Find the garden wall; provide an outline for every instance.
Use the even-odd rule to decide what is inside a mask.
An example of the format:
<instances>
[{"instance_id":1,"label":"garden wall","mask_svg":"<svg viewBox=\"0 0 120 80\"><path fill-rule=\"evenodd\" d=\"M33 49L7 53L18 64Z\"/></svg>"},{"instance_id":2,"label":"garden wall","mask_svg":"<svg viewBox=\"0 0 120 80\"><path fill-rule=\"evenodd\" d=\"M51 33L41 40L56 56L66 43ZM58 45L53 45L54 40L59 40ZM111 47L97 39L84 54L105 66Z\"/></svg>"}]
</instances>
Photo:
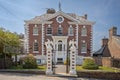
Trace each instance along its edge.
<instances>
[{"instance_id":1,"label":"garden wall","mask_svg":"<svg viewBox=\"0 0 120 80\"><path fill-rule=\"evenodd\" d=\"M101 79L114 80L120 80L120 72L114 73L116 72L105 72L91 71L80 71L78 72L77 73L78 77L89 78L94 78Z\"/></svg>"},{"instance_id":2,"label":"garden wall","mask_svg":"<svg viewBox=\"0 0 120 80\"><path fill-rule=\"evenodd\" d=\"M8 68L12 66L12 60L10 58L6 58L5 63L3 58L0 58L0 69Z\"/></svg>"},{"instance_id":3,"label":"garden wall","mask_svg":"<svg viewBox=\"0 0 120 80\"><path fill-rule=\"evenodd\" d=\"M93 57L94 61L95 59L96 64L100 65L101 66L112 67L112 58L110 57Z\"/></svg>"}]
</instances>

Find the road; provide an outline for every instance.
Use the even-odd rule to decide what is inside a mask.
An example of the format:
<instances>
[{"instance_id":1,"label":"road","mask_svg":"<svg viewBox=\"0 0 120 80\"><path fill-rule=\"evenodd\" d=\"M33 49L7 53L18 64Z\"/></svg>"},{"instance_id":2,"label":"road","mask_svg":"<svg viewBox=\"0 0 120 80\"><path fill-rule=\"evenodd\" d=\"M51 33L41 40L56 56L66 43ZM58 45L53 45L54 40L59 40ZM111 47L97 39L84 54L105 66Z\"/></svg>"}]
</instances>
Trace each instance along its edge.
<instances>
[{"instance_id":1,"label":"road","mask_svg":"<svg viewBox=\"0 0 120 80\"><path fill-rule=\"evenodd\" d=\"M94 79L80 78L76 78L62 77L52 77L44 75L37 75L29 74L15 73L5 73L1 72L0 75L0 80L97 80L99 79Z\"/></svg>"}]
</instances>

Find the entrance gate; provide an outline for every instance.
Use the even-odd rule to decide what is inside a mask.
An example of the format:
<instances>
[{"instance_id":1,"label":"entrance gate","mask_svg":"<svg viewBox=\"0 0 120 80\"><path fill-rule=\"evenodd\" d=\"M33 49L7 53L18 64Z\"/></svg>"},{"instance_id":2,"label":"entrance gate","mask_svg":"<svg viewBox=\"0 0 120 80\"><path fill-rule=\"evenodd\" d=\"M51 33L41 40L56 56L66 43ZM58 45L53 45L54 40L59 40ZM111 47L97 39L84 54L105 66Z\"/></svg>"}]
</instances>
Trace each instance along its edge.
<instances>
[{"instance_id":1,"label":"entrance gate","mask_svg":"<svg viewBox=\"0 0 120 80\"><path fill-rule=\"evenodd\" d=\"M56 67L54 62L53 61L53 42L48 39L47 42L45 42L46 49L47 55L46 54L47 58L47 64L46 75L53 75L51 74L55 73L55 67ZM76 42L74 40L70 40L69 42L70 50L69 48L70 52L70 67L69 74L72 75L76 75ZM68 68L67 66L66 69ZM58 64L58 66L59 66L59 65ZM62 67L61 66L61 68L62 68Z\"/></svg>"}]
</instances>

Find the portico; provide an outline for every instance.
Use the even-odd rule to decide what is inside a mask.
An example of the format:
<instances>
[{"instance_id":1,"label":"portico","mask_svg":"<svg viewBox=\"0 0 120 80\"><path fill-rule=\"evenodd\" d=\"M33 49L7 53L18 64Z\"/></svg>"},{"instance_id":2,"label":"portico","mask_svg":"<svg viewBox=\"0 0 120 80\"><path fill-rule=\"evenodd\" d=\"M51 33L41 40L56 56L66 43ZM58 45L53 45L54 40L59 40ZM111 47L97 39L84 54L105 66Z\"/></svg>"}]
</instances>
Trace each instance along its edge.
<instances>
[{"instance_id":1,"label":"portico","mask_svg":"<svg viewBox=\"0 0 120 80\"><path fill-rule=\"evenodd\" d=\"M53 58L55 63L62 63L66 60L67 50L67 42L68 36L52 36L53 40L53 46L54 52L53 57L55 58Z\"/></svg>"}]
</instances>

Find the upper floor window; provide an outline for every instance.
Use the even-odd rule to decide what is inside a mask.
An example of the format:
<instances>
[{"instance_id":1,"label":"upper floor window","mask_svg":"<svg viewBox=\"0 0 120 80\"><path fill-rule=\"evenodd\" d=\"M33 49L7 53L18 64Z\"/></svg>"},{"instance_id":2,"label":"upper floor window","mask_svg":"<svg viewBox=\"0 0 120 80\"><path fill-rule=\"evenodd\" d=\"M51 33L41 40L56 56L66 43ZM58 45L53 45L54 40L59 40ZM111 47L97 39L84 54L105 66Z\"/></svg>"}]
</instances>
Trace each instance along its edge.
<instances>
[{"instance_id":1,"label":"upper floor window","mask_svg":"<svg viewBox=\"0 0 120 80\"><path fill-rule=\"evenodd\" d=\"M61 25L59 25L58 30L58 35L62 35L62 29Z\"/></svg>"},{"instance_id":2,"label":"upper floor window","mask_svg":"<svg viewBox=\"0 0 120 80\"><path fill-rule=\"evenodd\" d=\"M33 28L33 35L38 35L38 28L36 24Z\"/></svg>"},{"instance_id":3,"label":"upper floor window","mask_svg":"<svg viewBox=\"0 0 120 80\"><path fill-rule=\"evenodd\" d=\"M70 25L70 27L68 29L68 34L69 36L73 36L74 33L72 25Z\"/></svg>"},{"instance_id":4,"label":"upper floor window","mask_svg":"<svg viewBox=\"0 0 120 80\"><path fill-rule=\"evenodd\" d=\"M82 30L81 31L81 36L87 36L87 30L86 26L83 26Z\"/></svg>"},{"instance_id":5,"label":"upper floor window","mask_svg":"<svg viewBox=\"0 0 120 80\"><path fill-rule=\"evenodd\" d=\"M33 44L33 51L38 51L38 43L36 39Z\"/></svg>"},{"instance_id":6,"label":"upper floor window","mask_svg":"<svg viewBox=\"0 0 120 80\"><path fill-rule=\"evenodd\" d=\"M81 48L81 53L87 53L87 43L84 41L82 41Z\"/></svg>"},{"instance_id":7,"label":"upper floor window","mask_svg":"<svg viewBox=\"0 0 120 80\"><path fill-rule=\"evenodd\" d=\"M46 34L48 35L52 35L52 28L49 24L47 28L47 29L46 33L47 32Z\"/></svg>"}]
</instances>

